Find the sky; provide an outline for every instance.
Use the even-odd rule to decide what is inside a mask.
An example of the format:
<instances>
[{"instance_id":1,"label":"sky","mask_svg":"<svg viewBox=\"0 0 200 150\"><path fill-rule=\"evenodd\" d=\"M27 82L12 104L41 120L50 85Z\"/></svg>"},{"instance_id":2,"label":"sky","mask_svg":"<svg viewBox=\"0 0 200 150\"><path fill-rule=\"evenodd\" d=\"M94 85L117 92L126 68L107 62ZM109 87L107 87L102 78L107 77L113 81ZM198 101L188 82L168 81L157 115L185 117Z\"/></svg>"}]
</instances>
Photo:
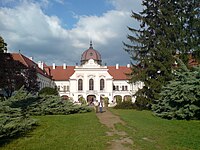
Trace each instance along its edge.
<instances>
[{"instance_id":1,"label":"sky","mask_svg":"<svg viewBox=\"0 0 200 150\"><path fill-rule=\"evenodd\" d=\"M131 60L129 54L123 50L123 41L128 42L126 38L128 34L133 34L128 30L127 26L137 28L139 27L139 23L135 20L131 18L131 11L138 12L142 11L141 0L0 0L0 34L8 45L8 52L19 52L28 57L32 57L35 62L42 61L49 65L53 63L57 65L61 65L65 63L68 65L75 65L76 63L80 64L81 54L89 48L90 40L93 44L93 48L101 54L102 62L108 65L116 65L114 64L124 65L129 64Z\"/></svg>"}]
</instances>

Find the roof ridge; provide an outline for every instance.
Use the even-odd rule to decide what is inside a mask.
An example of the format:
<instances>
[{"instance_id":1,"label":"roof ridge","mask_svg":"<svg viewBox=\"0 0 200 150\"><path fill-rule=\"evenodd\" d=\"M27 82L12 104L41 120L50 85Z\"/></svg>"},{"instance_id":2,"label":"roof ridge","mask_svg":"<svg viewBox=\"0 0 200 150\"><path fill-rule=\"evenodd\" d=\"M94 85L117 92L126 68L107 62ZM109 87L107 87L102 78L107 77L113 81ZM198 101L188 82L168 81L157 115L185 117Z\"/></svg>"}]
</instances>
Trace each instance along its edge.
<instances>
[{"instance_id":1,"label":"roof ridge","mask_svg":"<svg viewBox=\"0 0 200 150\"><path fill-rule=\"evenodd\" d=\"M20 53L16 53L18 54L19 54L19 55L22 59L22 60L27 67L28 67L28 65L24 58L24 55Z\"/></svg>"}]
</instances>

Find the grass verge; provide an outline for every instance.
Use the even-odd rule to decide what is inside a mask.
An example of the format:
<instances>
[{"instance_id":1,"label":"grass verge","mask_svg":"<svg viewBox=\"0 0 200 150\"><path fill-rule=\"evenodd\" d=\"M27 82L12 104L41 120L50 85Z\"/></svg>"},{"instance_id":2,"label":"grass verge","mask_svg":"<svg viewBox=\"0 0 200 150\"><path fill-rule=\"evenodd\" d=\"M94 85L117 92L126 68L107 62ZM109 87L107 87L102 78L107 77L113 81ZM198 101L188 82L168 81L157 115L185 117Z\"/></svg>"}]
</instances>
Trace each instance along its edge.
<instances>
[{"instance_id":1,"label":"grass verge","mask_svg":"<svg viewBox=\"0 0 200 150\"><path fill-rule=\"evenodd\" d=\"M107 144L106 130L107 130L104 126L100 124L97 118L94 113L86 113L82 114L67 115L45 116L38 116L33 118L38 119L40 126L36 128L36 129L25 136L17 139L4 146L0 148L2 150L81 150L102 150L106 149Z\"/></svg>"},{"instance_id":2,"label":"grass verge","mask_svg":"<svg viewBox=\"0 0 200 150\"><path fill-rule=\"evenodd\" d=\"M200 148L200 121L196 121L174 120L166 120L153 116L151 112L147 111L125 110L119 110L111 109L112 112L120 116L127 124L126 126L117 125L118 130L125 130L133 140L134 144L132 148L135 149L154 150L156 149L161 150L165 149L166 150L196 150Z\"/></svg>"}]
</instances>

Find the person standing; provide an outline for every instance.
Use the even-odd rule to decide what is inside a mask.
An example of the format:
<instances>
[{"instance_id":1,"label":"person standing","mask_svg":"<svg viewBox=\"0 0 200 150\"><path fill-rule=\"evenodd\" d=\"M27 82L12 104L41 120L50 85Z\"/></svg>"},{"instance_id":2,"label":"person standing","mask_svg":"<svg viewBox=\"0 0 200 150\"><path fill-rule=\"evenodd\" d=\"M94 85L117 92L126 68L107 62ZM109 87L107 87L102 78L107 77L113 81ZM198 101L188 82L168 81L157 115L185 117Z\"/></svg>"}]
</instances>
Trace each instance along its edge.
<instances>
[{"instance_id":1,"label":"person standing","mask_svg":"<svg viewBox=\"0 0 200 150\"><path fill-rule=\"evenodd\" d=\"M98 113L98 109L99 103L96 99L93 103L94 104L95 112Z\"/></svg>"},{"instance_id":2,"label":"person standing","mask_svg":"<svg viewBox=\"0 0 200 150\"><path fill-rule=\"evenodd\" d=\"M99 105L100 113L104 112L103 111L103 105L101 99Z\"/></svg>"}]
</instances>

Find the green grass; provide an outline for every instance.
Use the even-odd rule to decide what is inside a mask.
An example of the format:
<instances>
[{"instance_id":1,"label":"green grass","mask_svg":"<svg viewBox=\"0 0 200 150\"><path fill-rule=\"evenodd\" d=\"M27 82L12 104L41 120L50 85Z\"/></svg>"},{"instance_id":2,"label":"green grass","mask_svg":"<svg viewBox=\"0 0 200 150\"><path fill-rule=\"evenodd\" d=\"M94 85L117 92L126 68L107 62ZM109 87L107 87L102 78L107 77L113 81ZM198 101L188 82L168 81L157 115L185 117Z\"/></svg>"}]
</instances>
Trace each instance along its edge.
<instances>
[{"instance_id":1,"label":"green grass","mask_svg":"<svg viewBox=\"0 0 200 150\"><path fill-rule=\"evenodd\" d=\"M103 150L106 148L107 144L106 144L108 139L106 136L106 130L107 130L104 126L100 124L97 118L94 113L87 113L83 114L66 115L50 116L39 116L34 118L38 119L40 125L34 130L25 136L21 138L14 140L0 149L5 150L81 150Z\"/></svg>"},{"instance_id":2,"label":"green grass","mask_svg":"<svg viewBox=\"0 0 200 150\"><path fill-rule=\"evenodd\" d=\"M40 125L34 130L25 136L19 138L12 141L3 147L0 147L1 150L81 150L104 150L108 147L107 142L108 141L115 137L107 137L105 132L109 130L104 126L100 124L94 112L89 113L69 115L47 116L39 116L34 118L38 119ZM111 109L111 111L120 116L127 124L126 126L122 126L121 124L117 124L116 126L118 130L125 130L133 140L134 143L132 149L147 150L196 150L200 148L200 121L188 121L166 120L154 116L148 111L124 110L119 110Z\"/></svg>"},{"instance_id":3,"label":"green grass","mask_svg":"<svg viewBox=\"0 0 200 150\"><path fill-rule=\"evenodd\" d=\"M147 111L125 110L119 110L111 109L111 111L120 116L127 124L126 126L117 125L118 130L125 130L133 140L134 142L133 149L156 150L154 149L163 150L195 150L200 149L200 121L188 121L182 120L184 121L176 120L166 120L153 116L151 112Z\"/></svg>"}]
</instances>

